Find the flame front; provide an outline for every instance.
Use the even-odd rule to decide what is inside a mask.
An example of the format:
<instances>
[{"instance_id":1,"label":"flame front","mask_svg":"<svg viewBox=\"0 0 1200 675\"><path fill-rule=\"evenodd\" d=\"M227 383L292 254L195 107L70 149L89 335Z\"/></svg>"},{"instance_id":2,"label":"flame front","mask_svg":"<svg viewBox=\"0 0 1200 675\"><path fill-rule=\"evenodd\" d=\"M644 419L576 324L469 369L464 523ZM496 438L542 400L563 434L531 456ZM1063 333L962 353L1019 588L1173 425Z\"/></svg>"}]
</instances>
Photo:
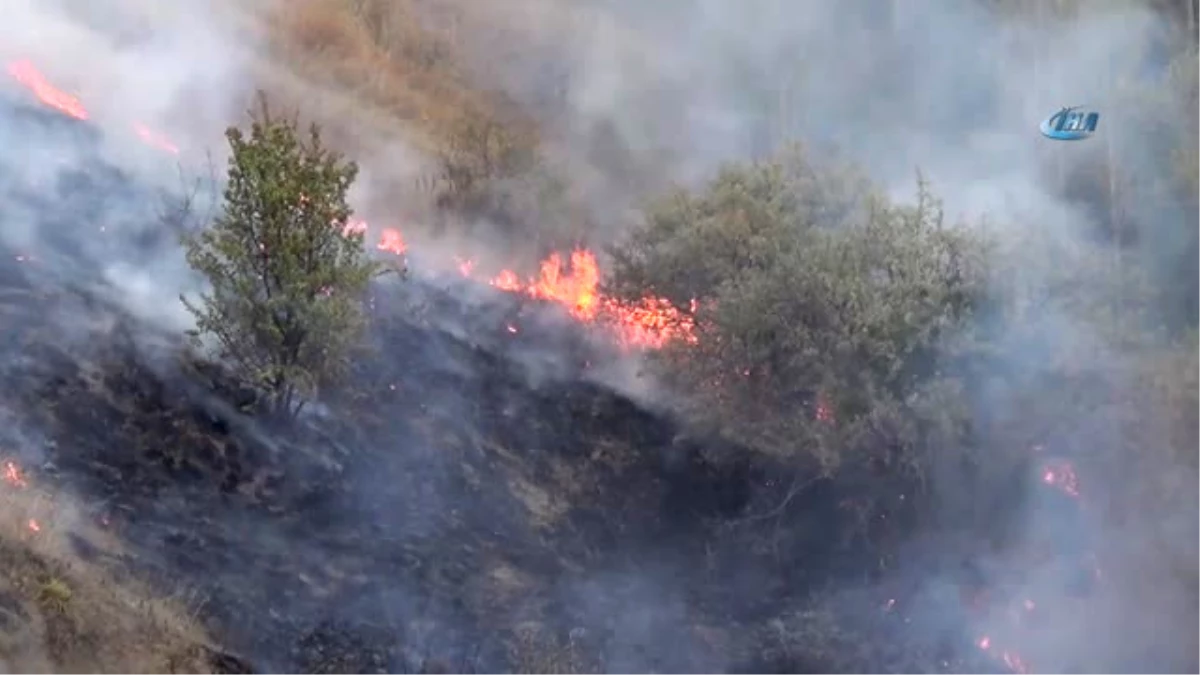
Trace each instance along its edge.
<instances>
[{"instance_id":1,"label":"flame front","mask_svg":"<svg viewBox=\"0 0 1200 675\"><path fill-rule=\"evenodd\" d=\"M646 297L630 302L604 296L600 291L600 269L594 254L584 248L570 252L569 261L556 252L540 263L538 276L524 281L512 270L502 271L489 281L490 285L502 291L517 293L563 306L573 318L583 323L602 324L613 332L621 345L631 348L658 348L675 339L695 344L694 302L690 312L681 311L664 298ZM78 120L88 120L91 116L78 98L57 88L27 60L17 60L8 65L8 73L44 104ZM136 121L132 126L135 135L148 145L173 154L179 154L179 147L169 138ZM376 249L400 256L407 254L408 246L399 229L385 228L380 231ZM346 235L367 233L368 225L364 220L350 219L342 229ZM471 277L475 268L472 261L459 258L455 262L462 276Z\"/></svg>"},{"instance_id":2,"label":"flame front","mask_svg":"<svg viewBox=\"0 0 1200 675\"><path fill-rule=\"evenodd\" d=\"M690 313L681 311L664 298L649 296L630 302L603 295L600 290L600 268L595 255L586 249L575 249L570 255L568 266L559 253L552 254L540 264L538 277L522 282L515 272L505 269L490 280L489 284L497 289L560 304L579 322L599 324L611 329L621 345L631 348L660 348L675 338L695 344L694 319Z\"/></svg>"},{"instance_id":3,"label":"flame front","mask_svg":"<svg viewBox=\"0 0 1200 675\"><path fill-rule=\"evenodd\" d=\"M79 98L53 86L48 79L28 60L22 59L8 63L7 70L13 79L31 92L42 103L70 117L83 121L89 120L91 116ZM135 122L131 125L135 135L148 145L172 154L179 154L179 147L166 136L152 129L140 122Z\"/></svg>"},{"instance_id":4,"label":"flame front","mask_svg":"<svg viewBox=\"0 0 1200 675\"><path fill-rule=\"evenodd\" d=\"M27 60L19 60L8 64L8 72L14 79L29 89L44 104L78 120L87 120L90 116L79 99L52 86L46 78Z\"/></svg>"}]
</instances>

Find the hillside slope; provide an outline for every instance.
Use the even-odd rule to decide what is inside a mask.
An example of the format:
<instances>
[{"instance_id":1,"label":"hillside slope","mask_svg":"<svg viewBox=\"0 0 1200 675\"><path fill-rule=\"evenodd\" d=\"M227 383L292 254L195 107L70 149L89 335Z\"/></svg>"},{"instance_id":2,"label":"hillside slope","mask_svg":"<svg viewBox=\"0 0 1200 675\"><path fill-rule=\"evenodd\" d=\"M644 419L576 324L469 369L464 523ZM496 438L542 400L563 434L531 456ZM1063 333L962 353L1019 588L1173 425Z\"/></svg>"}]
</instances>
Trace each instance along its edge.
<instances>
[{"instance_id":1,"label":"hillside slope","mask_svg":"<svg viewBox=\"0 0 1200 675\"><path fill-rule=\"evenodd\" d=\"M840 545L838 533L854 529L839 496L816 488L793 500L769 466L749 464L747 454L681 437L673 421L590 379L588 369L610 350L557 311L460 280L419 279L377 289L374 354L364 357L351 390L289 433L260 427L237 411L244 398L221 374L183 357L179 341L121 310L119 287L105 286L103 267L115 259L150 260L170 238L152 218L104 241L114 258L96 259L73 216L85 209L96 222L107 222L133 199L153 200L153 193L95 158L85 168L64 170L53 193L25 194L41 220L39 250L10 252L2 266L6 377L4 399L23 472L32 483L72 494L131 551L112 563L164 592L195 598L199 617L220 644L258 670L345 672L450 668L523 670L825 668L877 655L827 654L823 642L771 656L771 620L829 582L878 567L870 547ZM45 112L22 109L26 135L76 133ZM787 563L804 550L805 566Z\"/></svg>"},{"instance_id":2,"label":"hillside slope","mask_svg":"<svg viewBox=\"0 0 1200 675\"><path fill-rule=\"evenodd\" d=\"M1 162L0 318L4 336L3 455L25 486L11 493L24 510L0 534L0 553L15 561L0 606L48 647L31 655L0 646L0 662L23 667L327 672L438 671L1025 671L1031 668L1194 670L1196 613L1184 591L1195 589L1194 544L1186 530L1193 455L1156 474L1163 452L1191 453L1196 379L1156 377L1195 369L1194 354L1170 352L1144 382L1091 355L1042 371L1059 347L1083 352L1072 333L1050 325L1055 341L1019 344L985 369L1015 369L1016 404L987 388L968 423L992 464L937 446L915 448L946 459L930 483L889 463L904 454L885 440L870 445L871 460L839 469L834 480L801 458L778 459L680 423L669 400L638 374L641 359L567 312L572 298L543 303L484 284L490 264L519 270L581 241L597 246L614 234L628 204L676 178L669 142L633 159L619 157L623 135L605 127L557 131L609 177L549 168L532 114L490 89L522 89L504 76L530 72L533 94L553 94L558 62L514 37L555 33L554 0L487 6L450 0L309 0L263 4L231 42L256 54L248 79L209 90L214 126L251 84L324 124L333 144L364 161L356 212L371 221L370 245L386 231L408 244L412 278L373 287L369 341L344 392L326 392L293 429L274 428L248 414L250 394L185 346L176 293L192 288L175 236L191 214L177 212L176 158L136 143L115 94L84 121L68 95L31 85L0 102L0 129L10 162ZM642 101L667 140L701 145L711 119L678 126L669 97ZM196 130L180 139L185 174L216 134ZM207 71L210 61L168 51L170 76ZM62 641L63 586L71 590L78 642ZM694 169L712 158L705 147L676 159ZM430 269L431 259L476 268L475 275ZM1129 439L1107 465L1105 451L1118 428ZM466 234L440 249L431 231ZM895 23L893 54L912 51ZM666 35L688 12L660 16ZM499 63L501 53L529 60L517 69Z\"/></svg>"}]
</instances>

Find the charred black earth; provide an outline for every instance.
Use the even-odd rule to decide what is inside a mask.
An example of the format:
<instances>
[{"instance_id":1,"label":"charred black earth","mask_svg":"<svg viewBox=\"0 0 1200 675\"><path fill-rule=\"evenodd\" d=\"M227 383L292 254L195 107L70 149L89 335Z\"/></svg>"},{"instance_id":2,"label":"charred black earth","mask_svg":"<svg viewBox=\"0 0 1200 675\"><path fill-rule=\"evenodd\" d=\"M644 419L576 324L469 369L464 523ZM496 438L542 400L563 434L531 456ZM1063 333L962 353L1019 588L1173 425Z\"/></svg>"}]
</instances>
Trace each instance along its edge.
<instances>
[{"instance_id":1,"label":"charred black earth","mask_svg":"<svg viewBox=\"0 0 1200 675\"><path fill-rule=\"evenodd\" d=\"M350 389L288 430L267 429L240 411L248 398L222 373L185 355L181 338L130 316L105 278L104 266L115 259L148 265L174 245L174 234L155 217L158 195L101 161L92 130L43 112L9 106L1 116L26 153L41 147L70 147L69 161L35 186L14 162L3 163L5 201L27 209L0 217L32 219L31 250L7 250L0 267L0 314L3 318L5 434L34 478L77 495L92 518L119 534L130 554L112 564L169 592L189 592L224 654L212 667L229 671L372 672L535 670L790 671L996 668L967 662L970 638L951 630L911 648L903 625L884 613L842 607L853 620L815 621L811 637L782 646L780 616L804 616L831 583L867 582L881 563L871 544L845 541L844 493L820 482L785 502L796 476L721 443L690 437L664 412L650 409L593 380L589 367L606 359L605 349L549 308L528 306L491 291L417 279L377 289L371 353L362 357ZM84 237L105 222L107 238ZM515 319L523 328L516 336L504 328ZM865 596L861 607L874 608L879 598Z\"/></svg>"}]
</instances>

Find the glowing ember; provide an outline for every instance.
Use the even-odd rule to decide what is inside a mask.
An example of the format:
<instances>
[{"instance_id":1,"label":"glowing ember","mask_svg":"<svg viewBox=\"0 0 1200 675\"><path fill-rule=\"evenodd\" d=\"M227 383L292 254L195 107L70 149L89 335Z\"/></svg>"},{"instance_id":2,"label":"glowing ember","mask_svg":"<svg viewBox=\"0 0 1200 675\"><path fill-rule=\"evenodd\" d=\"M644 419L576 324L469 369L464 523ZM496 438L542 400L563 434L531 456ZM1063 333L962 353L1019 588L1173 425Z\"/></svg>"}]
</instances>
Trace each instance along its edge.
<instances>
[{"instance_id":1,"label":"glowing ember","mask_svg":"<svg viewBox=\"0 0 1200 675\"><path fill-rule=\"evenodd\" d=\"M4 461L3 476L5 481L14 486L23 488L27 486L27 482L19 466L11 461Z\"/></svg>"},{"instance_id":2,"label":"glowing ember","mask_svg":"<svg viewBox=\"0 0 1200 675\"><path fill-rule=\"evenodd\" d=\"M343 229L343 235L348 237L353 235L360 234L365 235L368 227L366 221L350 218L352 219L348 219Z\"/></svg>"},{"instance_id":3,"label":"glowing ember","mask_svg":"<svg viewBox=\"0 0 1200 675\"><path fill-rule=\"evenodd\" d=\"M1056 488L1068 495L1076 498L1080 496L1078 478L1072 465L1068 462L1063 461L1049 464L1043 469L1042 476L1043 483Z\"/></svg>"},{"instance_id":4,"label":"glowing ember","mask_svg":"<svg viewBox=\"0 0 1200 675\"><path fill-rule=\"evenodd\" d=\"M664 298L647 297L631 303L603 296L599 291L600 279L599 265L593 253L582 249L572 251L568 266L559 254L553 254L541 263L538 277L522 282L515 272L504 270L490 280L489 284L498 289L556 303L565 307L572 317L580 321L602 323L613 329L619 342L624 346L657 348L676 338L695 344L694 320L690 314L682 312Z\"/></svg>"},{"instance_id":5,"label":"glowing ember","mask_svg":"<svg viewBox=\"0 0 1200 675\"><path fill-rule=\"evenodd\" d=\"M41 527L37 520L33 519L29 519L27 524L29 529L33 532L41 532Z\"/></svg>"},{"instance_id":6,"label":"glowing ember","mask_svg":"<svg viewBox=\"0 0 1200 675\"><path fill-rule=\"evenodd\" d=\"M822 396L817 399L815 414L815 418L817 422L828 423L833 422L834 418L832 408Z\"/></svg>"},{"instance_id":7,"label":"glowing ember","mask_svg":"<svg viewBox=\"0 0 1200 675\"><path fill-rule=\"evenodd\" d=\"M21 84L28 88L41 102L65 114L80 120L86 120L89 116L82 104L77 98L52 86L44 76L27 60L19 60L8 64L7 69L10 75Z\"/></svg>"},{"instance_id":8,"label":"glowing ember","mask_svg":"<svg viewBox=\"0 0 1200 675\"><path fill-rule=\"evenodd\" d=\"M1029 668L1020 655L1013 651L1009 650L1001 650L997 654L990 636L985 635L976 640L976 646L983 651L988 653L993 656L997 656L1012 672L1024 674L1029 672Z\"/></svg>"},{"instance_id":9,"label":"glowing ember","mask_svg":"<svg viewBox=\"0 0 1200 675\"><path fill-rule=\"evenodd\" d=\"M506 328L509 333L514 334L518 333L518 329L514 326L512 324L508 324L507 323Z\"/></svg>"},{"instance_id":10,"label":"glowing ember","mask_svg":"<svg viewBox=\"0 0 1200 675\"><path fill-rule=\"evenodd\" d=\"M698 340L694 332L695 324L693 316L679 310L665 298L645 297L633 303L628 303L610 299L604 300L604 312L616 326L620 342L626 346L635 347L660 348L670 341L677 338L688 344L696 344Z\"/></svg>"}]
</instances>

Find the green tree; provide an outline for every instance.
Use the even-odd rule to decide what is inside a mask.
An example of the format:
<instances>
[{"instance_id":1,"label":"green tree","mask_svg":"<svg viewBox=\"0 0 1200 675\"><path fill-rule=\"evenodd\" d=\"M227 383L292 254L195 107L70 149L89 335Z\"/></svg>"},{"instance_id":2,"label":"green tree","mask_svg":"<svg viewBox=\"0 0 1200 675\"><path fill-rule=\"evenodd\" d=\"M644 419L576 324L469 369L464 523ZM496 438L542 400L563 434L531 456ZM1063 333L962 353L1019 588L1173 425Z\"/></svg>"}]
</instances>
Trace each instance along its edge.
<instances>
[{"instance_id":1,"label":"green tree","mask_svg":"<svg viewBox=\"0 0 1200 675\"><path fill-rule=\"evenodd\" d=\"M824 472L887 465L890 474L921 474L920 438L938 429L957 430L947 418L959 407L953 381L937 377L943 362L953 357L952 342L966 335L983 286L983 240L967 230L943 223L939 205L922 184L915 205L897 205L879 197L855 171L815 165L795 148L769 163L728 167L700 193L682 191L651 207L645 226L614 252L614 292L630 298L652 291L682 306L696 299L698 341L662 351L663 374L685 391L699 418L719 424L723 431L750 445L795 459L814 460Z\"/></svg>"},{"instance_id":2,"label":"green tree","mask_svg":"<svg viewBox=\"0 0 1200 675\"><path fill-rule=\"evenodd\" d=\"M369 282L384 269L366 256L363 233L347 226L352 211L345 197L357 174L357 165L323 146L319 128L313 125L305 136L295 120L274 117L264 97L252 113L249 133L233 126L225 132L231 149L222 211L210 227L184 237L188 263L207 278L211 288L196 302L181 298L198 323L192 335L198 344L207 340L219 357L229 362L262 393L271 415L293 417L317 391L338 381L366 322L363 301Z\"/></svg>"}]
</instances>

